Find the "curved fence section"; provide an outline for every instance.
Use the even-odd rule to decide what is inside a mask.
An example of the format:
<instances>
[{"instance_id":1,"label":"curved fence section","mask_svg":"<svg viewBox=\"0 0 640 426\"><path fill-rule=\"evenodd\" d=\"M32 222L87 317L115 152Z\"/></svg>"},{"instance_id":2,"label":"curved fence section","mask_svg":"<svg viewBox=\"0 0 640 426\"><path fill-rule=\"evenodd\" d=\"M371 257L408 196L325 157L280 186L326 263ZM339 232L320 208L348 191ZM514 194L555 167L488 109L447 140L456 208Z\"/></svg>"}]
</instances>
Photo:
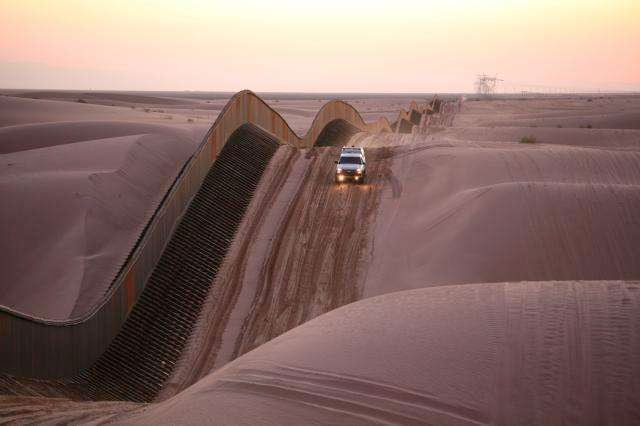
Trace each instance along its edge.
<instances>
[{"instance_id":1,"label":"curved fence section","mask_svg":"<svg viewBox=\"0 0 640 426\"><path fill-rule=\"evenodd\" d=\"M85 397L101 400L111 399L147 402L154 398L171 372L189 336L219 268L222 263L263 172L278 146L278 141L248 123L237 129L228 140L185 213L153 272L144 291L121 330L105 352L90 368L81 372L72 382L82 389Z\"/></svg>"},{"instance_id":2,"label":"curved fence section","mask_svg":"<svg viewBox=\"0 0 640 426\"><path fill-rule=\"evenodd\" d=\"M143 390L130 383L121 384L120 389L134 389L128 395L110 391L105 384L126 373L122 368L122 362L147 362L154 355L142 355L138 350L119 352L109 345L122 341L134 342L150 333L149 325L156 322L164 326L161 318L171 318L163 307L151 320L141 321L142 311L149 310L149 303L136 304L144 299L153 300L158 306L181 305L180 298L196 297L190 292L172 294L161 289L162 282L178 285L177 281L189 284L196 273L180 278L154 278L166 263L165 256L175 262L177 258L170 255L174 237L180 235L182 225L190 216L190 205L198 201L201 190L214 186L231 198L242 188L219 177L209 183L217 161L223 154L226 145L235 146L239 137L258 143L257 147L243 148L244 155L251 157L260 146L286 144L301 148L311 147L317 143L325 144L337 134L348 135L360 131L374 132L393 132L392 127L384 117L373 123L366 123L355 108L343 101L330 101L321 108L304 137L297 135L282 116L251 91L242 91L233 96L223 109L197 150L184 166L129 255L109 289L92 309L82 316L66 320L50 320L27 315L0 305L0 372L15 376L48 379L73 378L92 387L94 396L146 400L157 390L158 382ZM151 361L140 369L150 375L136 378L142 384L156 374L158 381L167 373ZM197 249L188 245L181 247L197 262L208 262ZM158 352L175 352L171 357L179 355L179 347L149 345ZM216 202L207 204L198 211L212 220ZM181 339L189 333L191 317L176 322L183 332ZM229 241L236 230L231 225L232 234L224 234L225 227L219 223L213 229ZM419 107L413 103L407 119L415 111L424 115L432 106ZM158 361L170 368L174 358L163 358ZM209 284L213 281L209 273L201 276ZM195 305L184 309L198 313ZM261 156L264 164L270 156ZM259 171L253 184L262 176Z\"/></svg>"}]
</instances>

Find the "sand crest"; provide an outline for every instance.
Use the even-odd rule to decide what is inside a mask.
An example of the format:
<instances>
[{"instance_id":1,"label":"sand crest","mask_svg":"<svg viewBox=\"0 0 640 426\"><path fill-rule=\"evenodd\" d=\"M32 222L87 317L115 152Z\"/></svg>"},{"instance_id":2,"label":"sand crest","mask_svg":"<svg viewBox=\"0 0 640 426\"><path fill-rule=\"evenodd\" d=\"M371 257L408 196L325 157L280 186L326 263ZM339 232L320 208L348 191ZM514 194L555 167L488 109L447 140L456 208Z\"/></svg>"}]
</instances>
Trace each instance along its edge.
<instances>
[{"instance_id":1,"label":"sand crest","mask_svg":"<svg viewBox=\"0 0 640 426\"><path fill-rule=\"evenodd\" d=\"M632 424L640 421L640 324L637 314L640 297L640 283L611 281L607 282L535 282L465 285L406 291L360 301L325 314L277 338L224 367L170 400L117 419L120 423L153 424L200 424L213 421L217 424L489 424Z\"/></svg>"}]
</instances>

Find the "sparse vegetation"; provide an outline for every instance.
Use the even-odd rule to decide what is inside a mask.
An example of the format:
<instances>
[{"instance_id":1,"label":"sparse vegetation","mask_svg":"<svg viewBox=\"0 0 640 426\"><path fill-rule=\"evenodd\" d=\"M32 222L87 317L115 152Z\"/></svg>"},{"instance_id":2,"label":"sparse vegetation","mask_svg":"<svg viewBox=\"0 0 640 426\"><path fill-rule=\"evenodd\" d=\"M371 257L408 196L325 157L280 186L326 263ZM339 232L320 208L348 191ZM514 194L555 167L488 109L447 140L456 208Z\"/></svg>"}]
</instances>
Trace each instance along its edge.
<instances>
[{"instance_id":1,"label":"sparse vegetation","mask_svg":"<svg viewBox=\"0 0 640 426\"><path fill-rule=\"evenodd\" d=\"M144 108L144 112L147 113L151 112L150 111L150 108Z\"/></svg>"},{"instance_id":2,"label":"sparse vegetation","mask_svg":"<svg viewBox=\"0 0 640 426\"><path fill-rule=\"evenodd\" d=\"M192 123L194 122L194 119L193 118L189 118L188 117L187 122Z\"/></svg>"},{"instance_id":3,"label":"sparse vegetation","mask_svg":"<svg viewBox=\"0 0 640 426\"><path fill-rule=\"evenodd\" d=\"M558 123L557 128L562 128L563 127L560 123L559 125Z\"/></svg>"},{"instance_id":4,"label":"sparse vegetation","mask_svg":"<svg viewBox=\"0 0 640 426\"><path fill-rule=\"evenodd\" d=\"M537 139L533 136L525 136L520 139L520 143L533 144L537 142Z\"/></svg>"},{"instance_id":5,"label":"sparse vegetation","mask_svg":"<svg viewBox=\"0 0 640 426\"><path fill-rule=\"evenodd\" d=\"M77 102L80 103L87 104L88 102L86 100L82 99L78 99Z\"/></svg>"}]
</instances>

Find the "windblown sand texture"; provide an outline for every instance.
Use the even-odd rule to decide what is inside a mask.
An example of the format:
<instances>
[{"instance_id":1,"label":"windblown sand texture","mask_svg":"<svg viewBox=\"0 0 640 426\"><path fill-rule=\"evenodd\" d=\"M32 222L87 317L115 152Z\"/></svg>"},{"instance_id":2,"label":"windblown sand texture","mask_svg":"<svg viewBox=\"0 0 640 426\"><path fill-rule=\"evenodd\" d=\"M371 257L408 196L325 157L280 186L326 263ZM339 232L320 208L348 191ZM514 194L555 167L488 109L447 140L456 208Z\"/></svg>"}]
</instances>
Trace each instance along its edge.
<instances>
[{"instance_id":1,"label":"windblown sand texture","mask_svg":"<svg viewBox=\"0 0 640 426\"><path fill-rule=\"evenodd\" d=\"M103 422L153 424L631 424L640 423L640 100L637 96L465 100L460 112L453 108L433 117L422 134L355 134L349 143L367 148L369 175L366 185L333 184L335 147L279 148L262 178L182 358L156 404L77 402L39 397L0 397L0 417L21 422ZM0 115L9 126L0 129L2 208L4 262L0 304L24 307L44 316L63 318L91 304L127 246L163 194L164 187L198 143L198 122L170 126L139 109L155 101L184 114L188 104L204 115L224 100L141 94L86 96L89 104L75 102L76 94L60 93L52 100L0 97L8 112ZM298 129L306 129L323 102L305 97L267 100ZM384 116L410 99L352 99L352 104L371 119ZM37 110L36 105L52 102L58 108ZM39 135L49 132L54 142L44 143ZM524 136L534 137L537 143L519 143ZM83 110L88 120L72 119ZM27 269L31 277L16 285ZM60 248L49 254L54 241Z\"/></svg>"}]
</instances>

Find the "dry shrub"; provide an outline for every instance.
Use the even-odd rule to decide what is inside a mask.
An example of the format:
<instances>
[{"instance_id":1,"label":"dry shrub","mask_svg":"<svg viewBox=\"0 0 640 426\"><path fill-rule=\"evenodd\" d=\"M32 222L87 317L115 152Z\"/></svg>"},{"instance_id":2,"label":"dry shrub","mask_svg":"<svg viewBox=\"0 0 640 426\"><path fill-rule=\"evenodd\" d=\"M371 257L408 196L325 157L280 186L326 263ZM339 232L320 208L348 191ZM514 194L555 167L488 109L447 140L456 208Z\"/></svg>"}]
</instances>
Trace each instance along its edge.
<instances>
[{"instance_id":1,"label":"dry shrub","mask_svg":"<svg viewBox=\"0 0 640 426\"><path fill-rule=\"evenodd\" d=\"M520 143L533 144L537 142L537 139L533 136L525 136L520 139Z\"/></svg>"}]
</instances>

